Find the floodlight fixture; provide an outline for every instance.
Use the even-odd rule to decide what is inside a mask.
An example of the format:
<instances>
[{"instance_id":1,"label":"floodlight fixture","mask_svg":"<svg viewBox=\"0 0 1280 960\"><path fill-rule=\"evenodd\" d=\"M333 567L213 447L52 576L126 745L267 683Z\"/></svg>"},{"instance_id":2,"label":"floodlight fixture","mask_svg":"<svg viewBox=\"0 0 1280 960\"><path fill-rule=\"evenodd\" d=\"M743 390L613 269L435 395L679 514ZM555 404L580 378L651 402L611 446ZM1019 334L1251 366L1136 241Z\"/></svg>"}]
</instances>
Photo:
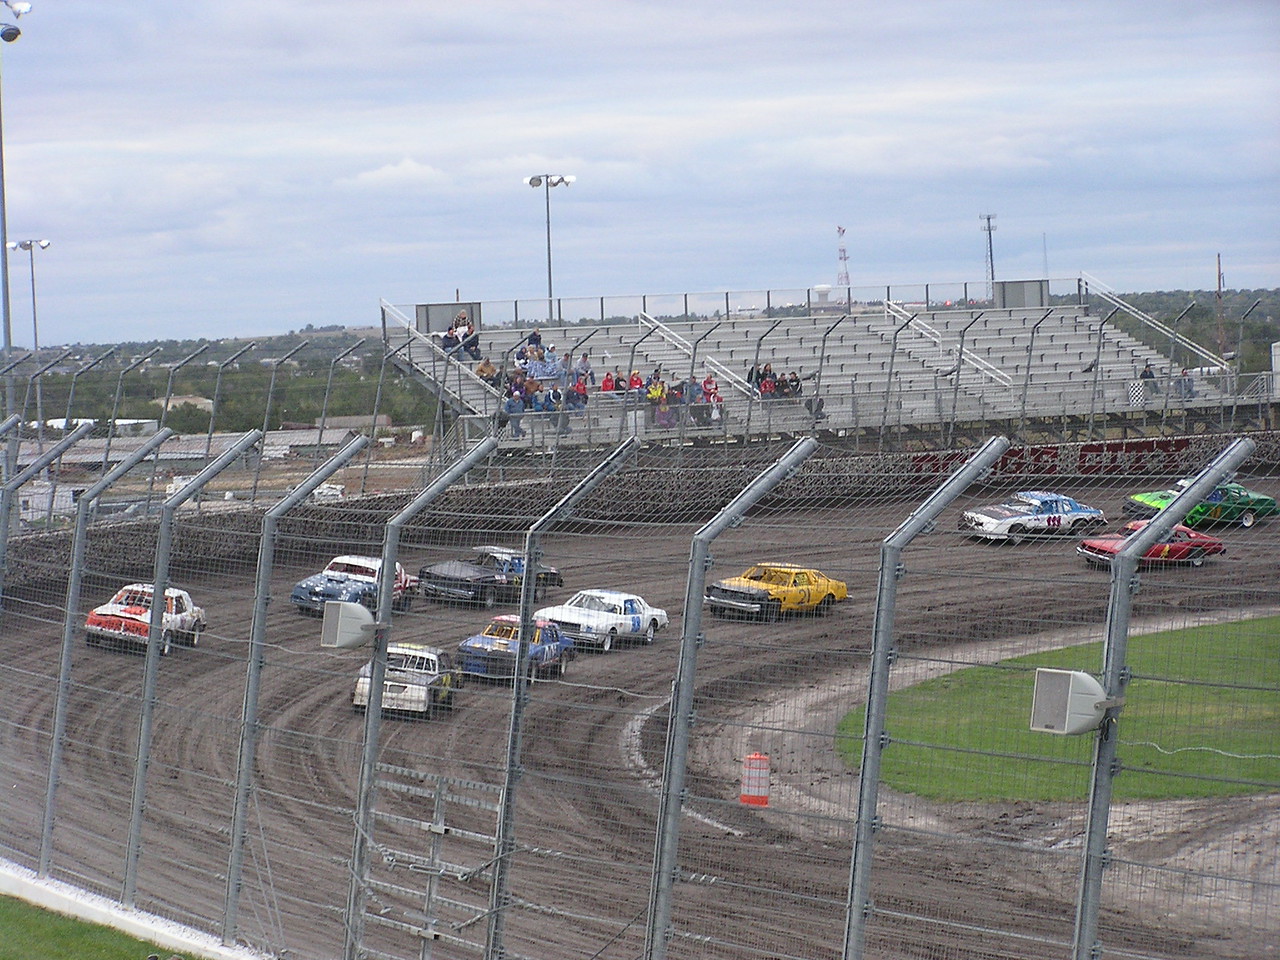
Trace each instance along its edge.
<instances>
[{"instance_id":1,"label":"floodlight fixture","mask_svg":"<svg viewBox=\"0 0 1280 960\"><path fill-rule=\"evenodd\" d=\"M4 24L0 26L0 40L11 43L18 39L22 35L20 30L15 24Z\"/></svg>"},{"instance_id":2,"label":"floodlight fixture","mask_svg":"<svg viewBox=\"0 0 1280 960\"><path fill-rule=\"evenodd\" d=\"M540 187L544 188L546 219L547 280L548 323L554 323L554 303L552 269L552 254L550 208L550 188L563 185L567 186L575 182L577 178L573 175L543 174L523 178L524 183L535 189Z\"/></svg>"}]
</instances>

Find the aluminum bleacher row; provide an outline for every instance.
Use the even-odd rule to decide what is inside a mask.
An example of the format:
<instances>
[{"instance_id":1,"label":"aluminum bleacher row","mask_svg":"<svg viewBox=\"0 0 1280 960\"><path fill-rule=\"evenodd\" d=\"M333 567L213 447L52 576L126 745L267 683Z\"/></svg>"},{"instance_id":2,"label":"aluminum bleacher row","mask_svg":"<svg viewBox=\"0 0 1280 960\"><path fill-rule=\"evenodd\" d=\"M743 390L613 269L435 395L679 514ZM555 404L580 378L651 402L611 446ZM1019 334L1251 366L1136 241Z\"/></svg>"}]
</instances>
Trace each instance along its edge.
<instances>
[{"instance_id":1,"label":"aluminum bleacher row","mask_svg":"<svg viewBox=\"0 0 1280 960\"><path fill-rule=\"evenodd\" d=\"M677 423L680 435L901 429L960 422L1105 415L1110 412L1222 404L1228 393L1225 363L1198 367L1187 381L1165 356L1079 306L915 311L887 301L840 314L722 319L654 318L642 313L629 324L539 326L544 347L553 344L568 367L585 352L598 378L585 415L564 420L547 414L523 419L535 432L553 429L568 442L599 443L629 435L670 435L674 428L659 426L641 398L600 395L598 383L606 371L660 373L668 380L715 376L723 399L723 416L715 422L687 415ZM493 430L504 398L472 373L474 362L464 355L461 362L442 353L437 336L420 332L405 316L384 303L385 337L395 363L441 397L468 435ZM761 399L746 379L751 368L768 363L779 376L795 372L803 379L803 399L822 397L824 417L818 418L799 400ZM502 327L480 331L480 353L507 370L531 329ZM1139 379L1148 362L1157 374L1154 381Z\"/></svg>"}]
</instances>

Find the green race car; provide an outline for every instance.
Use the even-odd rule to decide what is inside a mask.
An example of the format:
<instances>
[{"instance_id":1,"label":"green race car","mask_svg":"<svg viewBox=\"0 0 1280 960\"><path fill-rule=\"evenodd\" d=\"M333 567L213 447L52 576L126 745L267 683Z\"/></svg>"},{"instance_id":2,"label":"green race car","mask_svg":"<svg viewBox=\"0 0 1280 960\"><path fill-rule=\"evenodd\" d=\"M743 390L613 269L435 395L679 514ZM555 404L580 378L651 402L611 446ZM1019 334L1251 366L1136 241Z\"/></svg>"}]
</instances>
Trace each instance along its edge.
<instances>
[{"instance_id":1,"label":"green race car","mask_svg":"<svg viewBox=\"0 0 1280 960\"><path fill-rule=\"evenodd\" d=\"M1238 483L1226 482L1219 484L1199 503L1190 510L1184 522L1186 526L1196 527L1219 523L1232 523L1251 528L1257 520L1277 514L1277 503L1274 497L1248 490ZM1142 518L1149 518L1168 506L1177 495L1191 483L1191 479L1182 479L1173 488L1136 494L1129 497L1124 506L1126 515Z\"/></svg>"}]
</instances>

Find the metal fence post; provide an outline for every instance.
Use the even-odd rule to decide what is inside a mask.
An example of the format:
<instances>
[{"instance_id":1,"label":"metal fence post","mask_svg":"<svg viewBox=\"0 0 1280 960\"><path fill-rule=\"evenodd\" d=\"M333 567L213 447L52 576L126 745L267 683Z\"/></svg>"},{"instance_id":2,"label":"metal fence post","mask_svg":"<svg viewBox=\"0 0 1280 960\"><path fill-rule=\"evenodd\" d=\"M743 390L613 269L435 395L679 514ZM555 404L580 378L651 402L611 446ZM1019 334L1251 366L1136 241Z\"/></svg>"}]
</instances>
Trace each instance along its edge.
<instances>
[{"instance_id":1,"label":"metal fence post","mask_svg":"<svg viewBox=\"0 0 1280 960\"><path fill-rule=\"evenodd\" d=\"M244 841L247 827L249 796L258 738L258 707L261 675L265 662L266 613L271 598L270 588L279 519L308 497L326 480L344 466L370 441L368 437L358 436L316 470L293 491L268 510L263 519L258 558L254 605L248 647L246 682L240 733L238 770L233 811L221 942L231 945L237 932L239 901L242 882Z\"/></svg>"},{"instance_id":2,"label":"metal fence post","mask_svg":"<svg viewBox=\"0 0 1280 960\"><path fill-rule=\"evenodd\" d=\"M223 454L164 502L157 542L148 638L146 650L138 741L136 750L130 821L126 852L125 874L122 889L121 902L128 907L135 907L138 862L140 854L142 825L145 803L146 777L150 759L150 748L158 667L164 641L163 621L172 539L172 528L177 509L262 438L260 431L253 430L247 433Z\"/></svg>"},{"instance_id":3,"label":"metal fence post","mask_svg":"<svg viewBox=\"0 0 1280 960\"><path fill-rule=\"evenodd\" d=\"M518 646L512 680L512 698L504 786L499 814L484 956L486 960L500 960L505 954L503 938L508 892L511 856L515 846L515 803L521 766L524 708L528 699L528 672L534 600L542 534L556 522L571 513L572 508L601 482L624 467L641 442L634 435L625 440L556 504L533 524L526 535L523 578L521 583Z\"/></svg>"},{"instance_id":4,"label":"metal fence post","mask_svg":"<svg viewBox=\"0 0 1280 960\"><path fill-rule=\"evenodd\" d=\"M428 506L494 450L499 442L490 436L483 440L444 472L387 523L378 585L377 624L374 635L368 703L366 708L363 745L357 792L346 921L345 960L358 960L363 954L363 915L369 856L369 843L375 801L376 767L380 736L383 691L386 669L388 635L400 531L407 522Z\"/></svg>"},{"instance_id":5,"label":"metal fence post","mask_svg":"<svg viewBox=\"0 0 1280 960\"><path fill-rule=\"evenodd\" d=\"M670 930L674 881L676 876L680 820L685 790L686 770L695 689L697 652L703 641L701 629L703 603L711 542L722 532L741 523L748 510L781 483L792 477L817 448L817 441L811 437L798 440L785 454L758 476L693 536L684 607L681 646L672 690L652 872L644 953L645 960L665 960Z\"/></svg>"},{"instance_id":6,"label":"metal fence post","mask_svg":"<svg viewBox=\"0 0 1280 960\"><path fill-rule=\"evenodd\" d=\"M1117 725L1128 677L1127 648L1132 598L1139 586L1138 569L1141 558L1253 452L1257 444L1251 439L1239 438L1203 469L1177 497L1128 540L1111 561L1111 577L1104 646L1104 670L1102 682L1108 700L1118 702L1106 710L1097 735L1085 837L1085 851L1080 880L1072 957L1076 960L1093 960L1102 953L1098 939L1098 919L1101 903L1102 876L1107 857L1107 835L1113 783L1119 769Z\"/></svg>"},{"instance_id":7,"label":"metal fence post","mask_svg":"<svg viewBox=\"0 0 1280 960\"><path fill-rule=\"evenodd\" d=\"M3 608L3 591L8 557L7 552L9 536L13 523L14 496L20 487L30 480L93 429L93 424L87 423L81 425L61 440L47 452L40 455L24 469L18 470L0 488L0 608Z\"/></svg>"},{"instance_id":8,"label":"metal fence post","mask_svg":"<svg viewBox=\"0 0 1280 960\"><path fill-rule=\"evenodd\" d=\"M878 799L881 758L888 741L886 718L891 664L894 656L894 617L897 589L896 584L905 571L901 561L902 550L919 534L931 531L939 514L979 477L1010 447L1008 438L992 437L921 504L893 533L883 541L874 622L862 760L859 775L859 793L848 892L843 960L862 960L865 942L866 926L871 906L870 875L875 833L878 827Z\"/></svg>"},{"instance_id":9,"label":"metal fence post","mask_svg":"<svg viewBox=\"0 0 1280 960\"><path fill-rule=\"evenodd\" d=\"M60 775L70 691L71 655L79 622L78 613L83 575L86 530L95 500L117 481L150 455L172 435L173 431L166 427L161 429L99 481L84 492L77 502L77 515L68 567L68 583L65 606L63 635L53 721L38 866L38 876L47 877L51 865L56 796Z\"/></svg>"}]
</instances>

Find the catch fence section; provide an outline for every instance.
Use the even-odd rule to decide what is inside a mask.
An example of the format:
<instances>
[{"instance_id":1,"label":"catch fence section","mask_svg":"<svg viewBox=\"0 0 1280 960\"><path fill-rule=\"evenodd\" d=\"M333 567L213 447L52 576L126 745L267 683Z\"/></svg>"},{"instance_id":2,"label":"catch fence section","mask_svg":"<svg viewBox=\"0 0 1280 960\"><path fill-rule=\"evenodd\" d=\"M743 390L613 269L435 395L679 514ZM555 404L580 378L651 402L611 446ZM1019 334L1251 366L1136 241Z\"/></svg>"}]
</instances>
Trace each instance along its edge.
<instances>
[{"instance_id":1,"label":"catch fence section","mask_svg":"<svg viewBox=\"0 0 1280 960\"><path fill-rule=\"evenodd\" d=\"M1121 631L1110 566L1086 563L1076 545L1122 526L1130 494L1204 471L1230 438L1203 438L1154 450L1103 451L1003 449L858 457L817 440L703 456L622 442L609 456L545 459L518 474L495 446L399 491L329 500L312 494L362 464L361 442L311 464L287 485L259 484L260 504L165 492L168 520L119 520L84 505L83 542L21 533L9 540L3 615L11 649L0 670L0 760L12 786L0 833L2 856L26 868L263 953L301 958L605 960L948 957L1082 959L1092 949L1136 960L1265 956L1280 914L1275 828L1278 800L1275 552L1280 519L1205 528L1227 548L1196 563L1153 566L1117 582L1130 602L1127 669L1106 661L1105 648ZM1037 669L1124 674L1125 689L1106 726L1118 756L1099 849L1094 733L1066 737L1027 729ZM204 609L203 629L161 652L148 610L141 640L86 644L85 620L123 585L165 580ZM977 540L964 515L1049 486L1105 513L1107 521L1039 535ZM373 610L371 644L353 649L324 646L309 594L335 557L364 558L382 567L353 597ZM759 565L839 581L776 612L703 606L705 591ZM434 710L356 698L362 671L382 698L405 682L390 661L405 648L435 650L448 669L473 669ZM604 631L586 630L570 600L592 587L645 603ZM443 603L411 584L479 565L494 593ZM1273 439L1227 470L1245 487L1275 495ZM254 457L234 454L199 483L253 486ZM170 437L111 481L112 491L144 488ZM463 658L497 616L483 647L492 675ZM549 657L560 623L577 638Z\"/></svg>"}]
</instances>

